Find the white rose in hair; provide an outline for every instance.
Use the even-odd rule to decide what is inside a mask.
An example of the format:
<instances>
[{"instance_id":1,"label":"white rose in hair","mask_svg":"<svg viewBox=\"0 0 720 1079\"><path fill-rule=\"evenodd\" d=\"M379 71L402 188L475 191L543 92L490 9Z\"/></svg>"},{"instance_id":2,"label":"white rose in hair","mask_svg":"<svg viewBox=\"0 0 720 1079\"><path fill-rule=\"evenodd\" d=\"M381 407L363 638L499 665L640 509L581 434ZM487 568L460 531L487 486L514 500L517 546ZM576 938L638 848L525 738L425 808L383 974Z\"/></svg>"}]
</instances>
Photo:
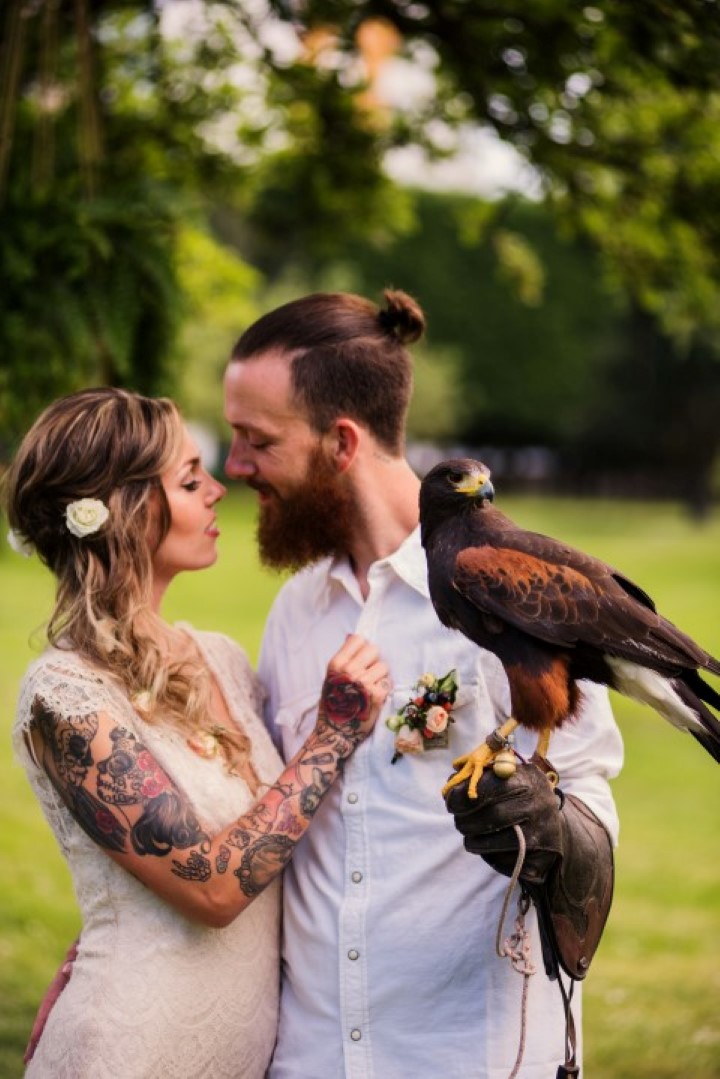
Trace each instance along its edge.
<instances>
[{"instance_id":1,"label":"white rose in hair","mask_svg":"<svg viewBox=\"0 0 720 1079\"><path fill-rule=\"evenodd\" d=\"M109 510L102 501L98 499L85 498L68 504L66 511L66 522L68 530L78 538L82 538L98 531L109 517Z\"/></svg>"},{"instance_id":2,"label":"white rose in hair","mask_svg":"<svg viewBox=\"0 0 720 1079\"><path fill-rule=\"evenodd\" d=\"M20 533L12 529L7 534L8 544L15 553L23 557L28 558L32 556L34 548L32 544Z\"/></svg>"}]
</instances>

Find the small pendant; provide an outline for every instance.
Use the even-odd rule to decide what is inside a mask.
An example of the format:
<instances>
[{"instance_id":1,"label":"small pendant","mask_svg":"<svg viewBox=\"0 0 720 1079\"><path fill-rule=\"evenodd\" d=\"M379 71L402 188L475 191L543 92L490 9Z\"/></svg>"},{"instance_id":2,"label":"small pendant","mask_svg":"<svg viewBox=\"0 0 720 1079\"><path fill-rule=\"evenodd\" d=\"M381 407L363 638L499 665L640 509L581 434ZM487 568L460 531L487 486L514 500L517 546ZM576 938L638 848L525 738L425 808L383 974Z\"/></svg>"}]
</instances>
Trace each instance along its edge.
<instances>
[{"instance_id":1,"label":"small pendant","mask_svg":"<svg viewBox=\"0 0 720 1079\"><path fill-rule=\"evenodd\" d=\"M188 747L198 755L206 759L211 759L217 756L219 749L218 741L212 733L205 730L199 729L186 739Z\"/></svg>"},{"instance_id":2,"label":"small pendant","mask_svg":"<svg viewBox=\"0 0 720 1079\"><path fill-rule=\"evenodd\" d=\"M134 708L142 715L148 713L150 709L152 701L150 692L146 690L137 692L131 699L131 702Z\"/></svg>"}]
</instances>

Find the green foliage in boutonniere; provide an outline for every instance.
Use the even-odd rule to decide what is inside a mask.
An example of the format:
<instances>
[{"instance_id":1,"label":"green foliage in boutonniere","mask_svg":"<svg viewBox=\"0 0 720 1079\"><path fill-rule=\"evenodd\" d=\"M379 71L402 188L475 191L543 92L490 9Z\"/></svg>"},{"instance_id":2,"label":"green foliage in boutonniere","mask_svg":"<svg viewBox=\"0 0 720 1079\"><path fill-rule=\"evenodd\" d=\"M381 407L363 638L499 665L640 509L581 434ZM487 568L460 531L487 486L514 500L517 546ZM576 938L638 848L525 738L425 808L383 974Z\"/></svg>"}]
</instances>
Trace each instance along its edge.
<instances>
[{"instance_id":1,"label":"green foliage in boutonniere","mask_svg":"<svg viewBox=\"0 0 720 1079\"><path fill-rule=\"evenodd\" d=\"M401 709L386 720L387 727L395 733L395 751L391 763L395 763L403 754L417 754L429 749L442 748L448 745L448 725L454 721L450 713L455 702L458 686L456 670L452 669L444 676L438 677L431 673L423 674L413 688L416 692Z\"/></svg>"}]
</instances>

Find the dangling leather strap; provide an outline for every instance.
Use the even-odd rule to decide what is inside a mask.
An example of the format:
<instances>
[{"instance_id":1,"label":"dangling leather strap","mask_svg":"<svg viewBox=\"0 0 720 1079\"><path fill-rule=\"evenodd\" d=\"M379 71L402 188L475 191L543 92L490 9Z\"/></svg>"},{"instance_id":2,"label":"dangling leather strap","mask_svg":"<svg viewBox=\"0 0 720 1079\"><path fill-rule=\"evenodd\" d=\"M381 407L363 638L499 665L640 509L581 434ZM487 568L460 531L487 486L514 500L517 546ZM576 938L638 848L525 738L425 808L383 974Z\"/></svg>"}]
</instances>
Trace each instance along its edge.
<instances>
[{"instance_id":1,"label":"dangling leather strap","mask_svg":"<svg viewBox=\"0 0 720 1079\"><path fill-rule=\"evenodd\" d=\"M563 982L562 975L558 969L557 980L562 997L565 1016L565 1052L566 1058L564 1063L558 1067L556 1079L573 1079L580 1076L580 1069L576 1062L576 1029L571 1006L576 980L570 977L570 990L566 990Z\"/></svg>"}]
</instances>

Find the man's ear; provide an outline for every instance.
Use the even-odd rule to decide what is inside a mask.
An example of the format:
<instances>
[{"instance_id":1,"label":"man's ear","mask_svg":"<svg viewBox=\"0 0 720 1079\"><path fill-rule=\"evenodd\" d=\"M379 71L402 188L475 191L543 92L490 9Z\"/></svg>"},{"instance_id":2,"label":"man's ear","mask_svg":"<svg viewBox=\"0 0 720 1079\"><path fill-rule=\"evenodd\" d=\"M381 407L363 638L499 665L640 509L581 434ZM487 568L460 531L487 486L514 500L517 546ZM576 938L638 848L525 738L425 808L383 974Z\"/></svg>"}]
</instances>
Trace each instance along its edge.
<instances>
[{"instance_id":1,"label":"man's ear","mask_svg":"<svg viewBox=\"0 0 720 1079\"><path fill-rule=\"evenodd\" d=\"M332 455L335 461L339 473L345 472L352 464L356 458L359 450L362 434L359 425L351 419L346 417L341 417L335 420L327 436L330 446Z\"/></svg>"}]
</instances>

